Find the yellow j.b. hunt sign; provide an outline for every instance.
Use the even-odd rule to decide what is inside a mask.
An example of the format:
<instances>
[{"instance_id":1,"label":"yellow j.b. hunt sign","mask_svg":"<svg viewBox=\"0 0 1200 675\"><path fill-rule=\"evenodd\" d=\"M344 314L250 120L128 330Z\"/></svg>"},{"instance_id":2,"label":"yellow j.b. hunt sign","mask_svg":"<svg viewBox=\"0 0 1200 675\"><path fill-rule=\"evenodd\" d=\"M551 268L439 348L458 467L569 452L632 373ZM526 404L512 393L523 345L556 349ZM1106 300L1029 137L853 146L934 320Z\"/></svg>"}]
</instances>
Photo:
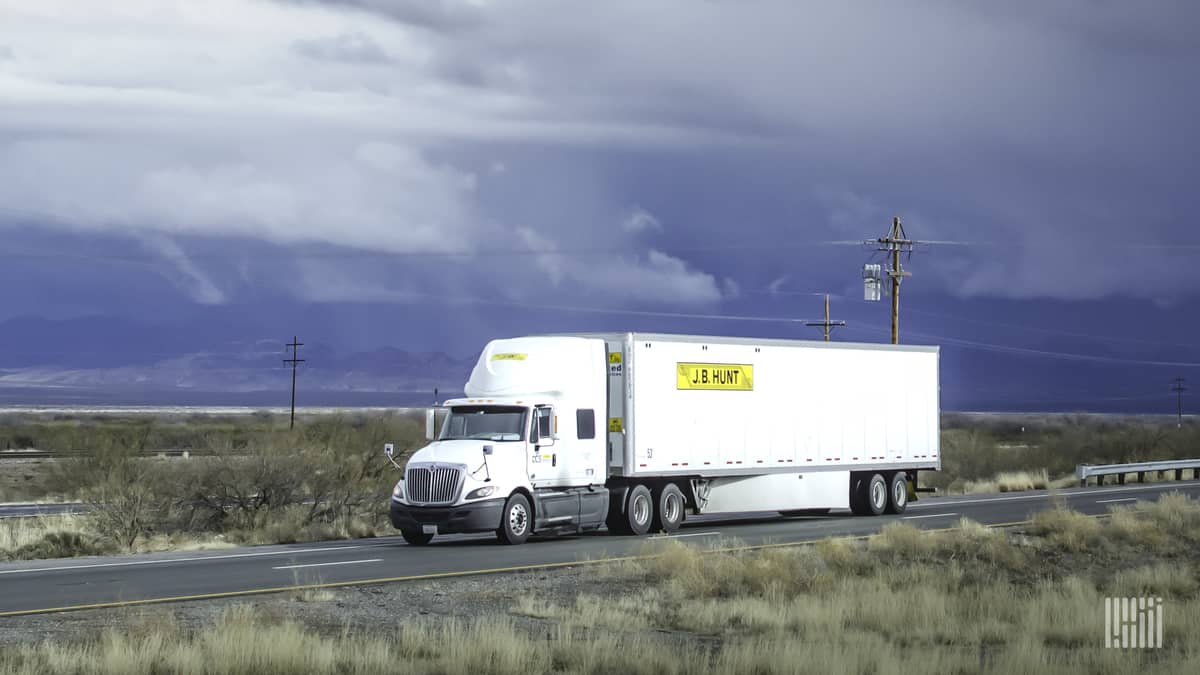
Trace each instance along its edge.
<instances>
[{"instance_id":1,"label":"yellow j.b. hunt sign","mask_svg":"<svg viewBox=\"0 0 1200 675\"><path fill-rule=\"evenodd\" d=\"M753 391L753 365L743 364L677 363L677 389L728 390Z\"/></svg>"}]
</instances>

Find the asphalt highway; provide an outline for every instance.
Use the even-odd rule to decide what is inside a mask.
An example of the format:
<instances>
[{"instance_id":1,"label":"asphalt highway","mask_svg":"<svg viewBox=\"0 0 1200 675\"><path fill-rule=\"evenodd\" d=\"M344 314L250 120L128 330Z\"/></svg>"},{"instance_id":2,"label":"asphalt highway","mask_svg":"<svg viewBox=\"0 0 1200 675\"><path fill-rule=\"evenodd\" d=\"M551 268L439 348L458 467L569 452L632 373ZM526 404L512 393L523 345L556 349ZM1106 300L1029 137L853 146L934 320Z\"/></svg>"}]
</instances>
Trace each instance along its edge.
<instances>
[{"instance_id":1,"label":"asphalt highway","mask_svg":"<svg viewBox=\"0 0 1200 675\"><path fill-rule=\"evenodd\" d=\"M408 546L398 537L279 546L261 546L213 551L29 561L0 564L0 616L267 593L314 585L330 586L396 582L443 577L510 572L584 564L645 553L645 541L669 537L612 536L600 533L581 536L535 539L522 546L499 546L492 535L440 535L427 547ZM964 517L989 525L1011 525L1027 520L1033 512L1052 507L1051 496L1043 491L927 499L912 503L904 516L854 517L836 512L828 516L785 518L773 513L693 517L671 539L725 546L787 545L834 536L860 536L878 531L884 525L899 519L924 529L946 529ZM1155 484L1077 488L1056 492L1071 508L1087 514L1102 514L1115 505L1157 499L1161 494L1176 490L1200 498L1199 481L1182 481Z\"/></svg>"}]
</instances>

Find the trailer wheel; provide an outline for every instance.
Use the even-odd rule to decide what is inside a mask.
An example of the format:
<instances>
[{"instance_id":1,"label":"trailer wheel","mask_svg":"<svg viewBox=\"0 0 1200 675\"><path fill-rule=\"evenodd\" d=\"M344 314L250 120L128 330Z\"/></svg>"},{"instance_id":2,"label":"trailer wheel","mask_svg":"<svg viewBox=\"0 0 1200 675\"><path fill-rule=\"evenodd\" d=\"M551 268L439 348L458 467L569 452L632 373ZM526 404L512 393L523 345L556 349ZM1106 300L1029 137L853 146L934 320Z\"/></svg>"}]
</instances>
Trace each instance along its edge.
<instances>
[{"instance_id":1,"label":"trailer wheel","mask_svg":"<svg viewBox=\"0 0 1200 675\"><path fill-rule=\"evenodd\" d=\"M416 546L423 546L429 544L434 536L432 533L426 533L420 529L410 529L406 528L400 530L402 538L409 544Z\"/></svg>"},{"instance_id":2,"label":"trailer wheel","mask_svg":"<svg viewBox=\"0 0 1200 675\"><path fill-rule=\"evenodd\" d=\"M678 530L684 519L685 500L682 493L676 484L669 483L655 490L655 497L654 502L656 507L652 522L652 530L670 533Z\"/></svg>"},{"instance_id":3,"label":"trailer wheel","mask_svg":"<svg viewBox=\"0 0 1200 675\"><path fill-rule=\"evenodd\" d=\"M886 512L890 514L901 514L905 512L908 499L908 494L907 477L905 472L897 472L890 478L889 485Z\"/></svg>"},{"instance_id":4,"label":"trailer wheel","mask_svg":"<svg viewBox=\"0 0 1200 675\"><path fill-rule=\"evenodd\" d=\"M625 506L624 513L625 526L630 534L643 535L649 531L654 515L654 509L652 497L649 489L644 485L636 485L630 489Z\"/></svg>"},{"instance_id":5,"label":"trailer wheel","mask_svg":"<svg viewBox=\"0 0 1200 675\"><path fill-rule=\"evenodd\" d=\"M865 496L865 505L869 515L877 516L884 513L888 504L888 483L881 474L873 474L867 482L867 490Z\"/></svg>"},{"instance_id":6,"label":"trailer wheel","mask_svg":"<svg viewBox=\"0 0 1200 675\"><path fill-rule=\"evenodd\" d=\"M500 526L496 531L497 538L502 544L517 545L524 543L530 535L532 527L532 516L527 498L522 493L515 493L510 496L505 505Z\"/></svg>"},{"instance_id":7,"label":"trailer wheel","mask_svg":"<svg viewBox=\"0 0 1200 675\"><path fill-rule=\"evenodd\" d=\"M870 477L858 474L852 474L850 480L849 506L853 514L857 516L864 516L871 514L866 504L868 498L866 498Z\"/></svg>"}]
</instances>

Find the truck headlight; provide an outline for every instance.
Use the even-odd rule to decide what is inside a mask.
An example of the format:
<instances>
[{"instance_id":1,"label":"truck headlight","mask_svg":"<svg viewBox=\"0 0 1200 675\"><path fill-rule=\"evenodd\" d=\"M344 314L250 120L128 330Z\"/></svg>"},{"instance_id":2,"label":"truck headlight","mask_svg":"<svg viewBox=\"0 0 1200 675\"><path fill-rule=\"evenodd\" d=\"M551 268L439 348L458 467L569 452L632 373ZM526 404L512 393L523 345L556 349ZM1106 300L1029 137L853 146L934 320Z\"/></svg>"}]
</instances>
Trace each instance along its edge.
<instances>
[{"instance_id":1,"label":"truck headlight","mask_svg":"<svg viewBox=\"0 0 1200 675\"><path fill-rule=\"evenodd\" d=\"M477 499L487 497L493 494L496 490L496 486L486 486L470 491L465 497L465 499Z\"/></svg>"},{"instance_id":2,"label":"truck headlight","mask_svg":"<svg viewBox=\"0 0 1200 675\"><path fill-rule=\"evenodd\" d=\"M392 499L398 501L403 501L404 497L404 481L400 479L395 485L392 492Z\"/></svg>"}]
</instances>

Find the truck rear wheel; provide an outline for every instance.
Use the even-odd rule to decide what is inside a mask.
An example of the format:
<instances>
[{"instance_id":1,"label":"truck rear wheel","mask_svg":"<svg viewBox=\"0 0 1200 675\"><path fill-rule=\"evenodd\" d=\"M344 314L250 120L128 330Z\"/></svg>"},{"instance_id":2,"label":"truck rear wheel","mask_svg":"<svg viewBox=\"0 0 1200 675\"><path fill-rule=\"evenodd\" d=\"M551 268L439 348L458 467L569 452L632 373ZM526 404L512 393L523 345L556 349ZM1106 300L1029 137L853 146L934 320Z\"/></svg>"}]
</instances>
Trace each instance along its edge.
<instances>
[{"instance_id":1,"label":"truck rear wheel","mask_svg":"<svg viewBox=\"0 0 1200 675\"><path fill-rule=\"evenodd\" d=\"M888 484L881 474L873 474L867 482L867 492L865 496L866 508L869 515L877 516L884 513L888 504Z\"/></svg>"},{"instance_id":2,"label":"truck rear wheel","mask_svg":"<svg viewBox=\"0 0 1200 675\"><path fill-rule=\"evenodd\" d=\"M532 527L532 515L527 497L520 493L515 493L510 496L505 505L500 525L496 532L498 540L503 544L518 545L524 543L530 535Z\"/></svg>"},{"instance_id":3,"label":"truck rear wheel","mask_svg":"<svg viewBox=\"0 0 1200 675\"><path fill-rule=\"evenodd\" d=\"M432 533L426 533L420 529L412 529L406 528L400 530L402 538L409 544L416 546L423 546L429 544L434 536Z\"/></svg>"},{"instance_id":4,"label":"truck rear wheel","mask_svg":"<svg viewBox=\"0 0 1200 675\"><path fill-rule=\"evenodd\" d=\"M905 512L907 504L908 493L907 476L905 472L897 472L891 478L889 482L887 505L886 512L890 514L901 514Z\"/></svg>"},{"instance_id":5,"label":"truck rear wheel","mask_svg":"<svg viewBox=\"0 0 1200 675\"><path fill-rule=\"evenodd\" d=\"M883 514L888 504L888 484L881 474L855 474L851 476L850 508L855 515L862 516L877 516Z\"/></svg>"},{"instance_id":6,"label":"truck rear wheel","mask_svg":"<svg viewBox=\"0 0 1200 675\"><path fill-rule=\"evenodd\" d=\"M869 511L866 507L866 495L868 479L870 477L857 474L852 474L850 479L849 492L849 503L850 509L854 515L859 516L869 515Z\"/></svg>"},{"instance_id":7,"label":"truck rear wheel","mask_svg":"<svg viewBox=\"0 0 1200 675\"><path fill-rule=\"evenodd\" d=\"M636 485L629 490L624 512L625 519L624 523L629 533L636 535L644 535L649 531L654 515L654 507L650 490L644 485Z\"/></svg>"},{"instance_id":8,"label":"truck rear wheel","mask_svg":"<svg viewBox=\"0 0 1200 675\"><path fill-rule=\"evenodd\" d=\"M655 490L655 497L654 502L656 507L651 530L670 533L678 530L684 519L684 497L677 485L673 483L669 483Z\"/></svg>"}]
</instances>

